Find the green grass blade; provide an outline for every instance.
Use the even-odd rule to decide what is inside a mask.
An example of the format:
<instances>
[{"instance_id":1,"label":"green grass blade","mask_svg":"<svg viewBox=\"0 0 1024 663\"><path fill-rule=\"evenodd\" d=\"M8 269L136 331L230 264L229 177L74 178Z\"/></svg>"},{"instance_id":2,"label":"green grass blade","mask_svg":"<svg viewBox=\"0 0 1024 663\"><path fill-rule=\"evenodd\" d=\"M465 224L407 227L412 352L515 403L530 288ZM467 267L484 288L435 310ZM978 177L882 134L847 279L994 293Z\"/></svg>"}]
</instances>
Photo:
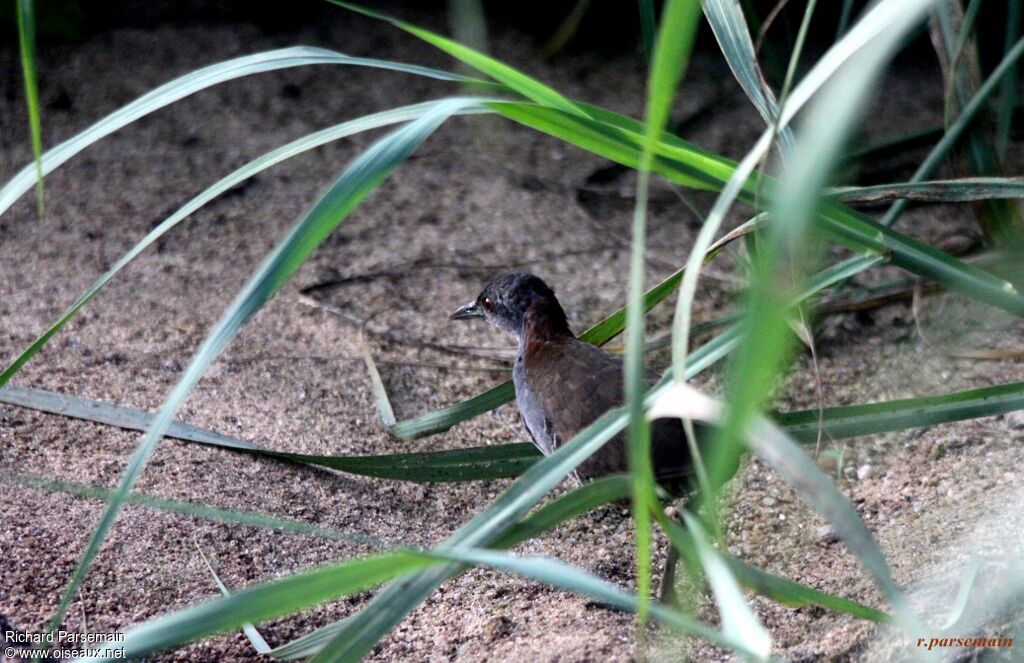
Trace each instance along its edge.
<instances>
[{"instance_id":1,"label":"green grass blade","mask_svg":"<svg viewBox=\"0 0 1024 663\"><path fill-rule=\"evenodd\" d=\"M822 412L824 434L835 439L882 433L988 416L1024 409L1024 381L946 394L840 407L825 408ZM819 410L812 410L774 414L773 418L795 439L802 442L811 442L816 440Z\"/></svg>"},{"instance_id":2,"label":"green grass blade","mask_svg":"<svg viewBox=\"0 0 1024 663\"><path fill-rule=\"evenodd\" d=\"M83 131L46 152L42 157L42 174L48 174L91 144L146 115L203 89L244 76L293 67L320 64L336 64L375 67L443 80L471 84L482 83L474 79L424 67L376 59L355 57L320 48L301 46L257 53L229 60L198 69L162 85L95 123ZM0 191L0 216L31 187L36 178L35 168L31 164L17 173Z\"/></svg>"},{"instance_id":3,"label":"green grass blade","mask_svg":"<svg viewBox=\"0 0 1024 663\"><path fill-rule=\"evenodd\" d=\"M201 504L154 497L134 492L127 495L124 501L132 505L214 521L237 524L293 534L312 536L332 540L343 541L376 549L390 549L409 546L400 542L388 541L366 534L310 524L302 521L275 517L252 512L218 508ZM53 480L30 476L0 472L0 480L23 486L63 493L85 498L109 501L114 499L115 491L95 486Z\"/></svg>"},{"instance_id":4,"label":"green grass blade","mask_svg":"<svg viewBox=\"0 0 1024 663\"><path fill-rule=\"evenodd\" d=\"M869 186L853 186L833 187L825 191L827 195L845 203L855 203L868 204L888 202L902 199L927 202L964 202L994 199L1007 199L1024 198L1024 178L975 177L952 180L943 180L895 183Z\"/></svg>"},{"instance_id":5,"label":"green grass blade","mask_svg":"<svg viewBox=\"0 0 1024 663\"><path fill-rule=\"evenodd\" d=\"M1017 315L1024 315L1024 300L1009 282L947 255L924 243L890 229L866 216L835 203L825 203L819 210L815 222L815 230L829 239L858 251L888 256L894 264L913 273L935 280L953 289ZM556 110L510 102L488 104L501 114L631 167L638 163L639 151L618 128L605 125L602 130L596 121L567 115ZM706 182L705 188L713 189L722 187L726 182L688 162L661 157L655 161L654 170L671 181L691 187L697 177ZM762 179L762 196L756 197L749 182L739 192L740 199L751 204L770 205L776 199L778 184L767 176ZM679 145L662 143L658 152L703 161L705 156L697 149L691 152ZM601 131L602 141L593 140L595 131ZM795 99L802 88L798 85L791 98ZM790 106L788 102L783 110L784 120ZM891 7L890 3L882 3L878 8ZM856 27L849 35L857 34ZM766 142L757 149L766 148Z\"/></svg>"},{"instance_id":6,"label":"green grass blade","mask_svg":"<svg viewBox=\"0 0 1024 663\"><path fill-rule=\"evenodd\" d=\"M463 481L518 476L539 458L540 454L532 444L523 443L416 453L366 456L323 456L289 453L266 449L176 420L166 432L168 437L251 454L322 466L362 475L413 481ZM838 439L889 432L996 415L1024 409L1024 382L951 393L866 404L825 408L821 410L823 430L831 438ZM148 412L41 390L8 387L0 390L0 402L133 430L145 431L153 418ZM816 442L820 411L816 409L772 414L773 418L795 439L803 443ZM729 331L694 353L690 369L694 374L725 355L739 340L739 327L732 327Z\"/></svg>"},{"instance_id":7,"label":"green grass blade","mask_svg":"<svg viewBox=\"0 0 1024 663\"><path fill-rule=\"evenodd\" d=\"M916 626L882 554L854 509L808 457L778 429L765 422L759 414L789 360L793 343L788 327L791 302L801 293L802 274L818 252L808 236L820 206L821 195L841 154L842 146L866 104L869 94L901 39L924 14L929 2L909 0L878 4L875 11L888 6L896 14L871 45L859 51L830 80L809 109L792 159L788 161L772 210L773 223L757 259L745 305L744 336L730 373L726 410L708 463L715 490L734 475L744 445L748 446L784 479L810 506L823 514L871 573L892 605L904 626ZM701 498L713 507L716 503L715 493Z\"/></svg>"},{"instance_id":8,"label":"green grass blade","mask_svg":"<svg viewBox=\"0 0 1024 663\"><path fill-rule=\"evenodd\" d=\"M258 623L293 613L304 608L365 590L414 570L437 564L435 559L410 551L386 553L351 560L304 572L237 592L231 596L207 601L146 622L130 630L121 639L109 641L110 648L124 647L124 659L135 659L150 653L167 649L206 636L238 628L247 623ZM88 658L90 662L117 660L112 658Z\"/></svg>"},{"instance_id":9,"label":"green grass blade","mask_svg":"<svg viewBox=\"0 0 1024 663\"><path fill-rule=\"evenodd\" d=\"M628 476L612 476L598 479L574 490L550 502L507 530L495 539L491 546L498 549L509 548L521 542L534 537L555 526L585 513L598 506L626 498L630 495L631 482ZM324 645L348 627L348 618L325 626L277 648L270 654L276 658L287 659L303 658L314 655L322 649ZM452 577L466 567L460 565L452 568L446 577Z\"/></svg>"},{"instance_id":10,"label":"green grass blade","mask_svg":"<svg viewBox=\"0 0 1024 663\"><path fill-rule=\"evenodd\" d=\"M36 36L34 14L34 0L15 0L20 56L25 89L31 141L35 164L38 215L42 216L44 209L44 177L42 159L41 117L39 98L36 50Z\"/></svg>"},{"instance_id":11,"label":"green grass blade","mask_svg":"<svg viewBox=\"0 0 1024 663\"><path fill-rule=\"evenodd\" d=\"M139 477L156 446L170 425L177 410L208 367L240 329L298 268L306 258L347 216L353 209L439 126L454 113L476 103L471 100L452 99L441 103L430 112L379 140L353 162L271 254L261 268L256 272L201 346L130 459L118 487L116 498L104 512L63 595L49 627L53 630L59 625L98 550L115 521L122 500Z\"/></svg>"},{"instance_id":12,"label":"green grass blade","mask_svg":"<svg viewBox=\"0 0 1024 663\"><path fill-rule=\"evenodd\" d=\"M651 511L658 507L651 453L651 437L650 424L645 416L643 401L647 386L644 358L644 295L646 244L646 219L650 177L656 146L666 126L677 87L688 62L698 21L700 6L697 0L669 0L664 7L647 84L646 123L640 158L636 201L633 215L628 298L626 310L626 347L624 369L624 391L629 420L627 446L629 467L633 482L632 500L635 529L638 604L636 609L641 637L647 620L651 586Z\"/></svg>"},{"instance_id":13,"label":"green grass blade","mask_svg":"<svg viewBox=\"0 0 1024 663\"><path fill-rule=\"evenodd\" d=\"M503 84L513 91L540 104L575 114L584 114L579 106L552 88L489 56L445 37L419 27L351 3L334 0L327 0L331 3L375 19L388 22L394 26L419 38L454 57L469 66Z\"/></svg>"},{"instance_id":14,"label":"green grass blade","mask_svg":"<svg viewBox=\"0 0 1024 663\"><path fill-rule=\"evenodd\" d=\"M319 146L364 131L415 119L441 102L433 101L388 110L368 115L310 134L269 152L242 166L209 187L190 200L160 223L116 262L79 297L68 309L0 374L0 388L4 385L70 321L84 305L137 256L180 222L212 200L253 176L281 162ZM481 112L482 109L466 108L464 113Z\"/></svg>"},{"instance_id":15,"label":"green grass blade","mask_svg":"<svg viewBox=\"0 0 1024 663\"><path fill-rule=\"evenodd\" d=\"M705 15L714 33L725 59L741 87L769 126L773 125L778 117L778 103L759 66L742 8L738 0L703 0L702 4ZM784 154L792 151L792 130L787 126L779 131Z\"/></svg>"},{"instance_id":16,"label":"green grass blade","mask_svg":"<svg viewBox=\"0 0 1024 663\"><path fill-rule=\"evenodd\" d=\"M529 557L518 557L496 551L480 549L456 549L446 550L438 555L467 563L493 568L529 578L579 594L586 595L610 605L632 612L638 612L642 604L636 595L629 594L618 587L583 570L551 558ZM767 660L766 652L751 644L748 638L735 633L723 634L683 613L658 603L649 606L650 614L661 623L687 635L697 636L719 646L727 648L745 659L760 661ZM333 659L319 656L314 661Z\"/></svg>"}]
</instances>

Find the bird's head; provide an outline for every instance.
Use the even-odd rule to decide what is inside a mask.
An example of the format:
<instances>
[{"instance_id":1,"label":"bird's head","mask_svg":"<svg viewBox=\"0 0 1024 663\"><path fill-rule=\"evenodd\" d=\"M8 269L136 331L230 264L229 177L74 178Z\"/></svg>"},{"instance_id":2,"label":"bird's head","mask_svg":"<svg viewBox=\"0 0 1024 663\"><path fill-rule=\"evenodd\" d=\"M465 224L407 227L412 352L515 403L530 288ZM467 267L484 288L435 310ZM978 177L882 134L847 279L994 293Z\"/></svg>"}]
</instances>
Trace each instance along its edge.
<instances>
[{"instance_id":1,"label":"bird's head","mask_svg":"<svg viewBox=\"0 0 1024 663\"><path fill-rule=\"evenodd\" d=\"M462 320L484 318L494 326L513 334L519 339L523 338L526 327L537 333L547 335L571 334L565 314L553 291L544 281L530 273L518 272L504 275L487 284L477 298L456 310L451 316L451 320Z\"/></svg>"}]
</instances>

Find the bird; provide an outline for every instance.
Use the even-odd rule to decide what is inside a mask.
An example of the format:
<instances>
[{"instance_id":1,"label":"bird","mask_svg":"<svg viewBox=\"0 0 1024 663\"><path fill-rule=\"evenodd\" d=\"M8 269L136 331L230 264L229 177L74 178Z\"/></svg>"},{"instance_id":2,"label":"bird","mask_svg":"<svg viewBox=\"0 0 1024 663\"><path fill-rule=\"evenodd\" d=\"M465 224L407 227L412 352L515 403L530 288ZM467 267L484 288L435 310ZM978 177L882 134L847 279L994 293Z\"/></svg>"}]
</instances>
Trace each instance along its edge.
<instances>
[{"instance_id":1,"label":"bird","mask_svg":"<svg viewBox=\"0 0 1024 663\"><path fill-rule=\"evenodd\" d=\"M624 359L579 339L572 332L565 313L554 292L542 279L528 272L516 272L503 275L488 283L475 299L457 309L451 316L452 320L482 319L515 337L518 345L512 373L517 405L523 423L535 446L545 455L550 454L606 412L624 404ZM692 464L682 422L677 419L658 419L651 423L652 461L656 479L670 493L678 495L688 488L686 484L692 473ZM624 432L620 432L576 468L575 475L580 483L606 475L629 471ZM653 385L660 377L655 371L647 371L648 385Z\"/></svg>"}]
</instances>

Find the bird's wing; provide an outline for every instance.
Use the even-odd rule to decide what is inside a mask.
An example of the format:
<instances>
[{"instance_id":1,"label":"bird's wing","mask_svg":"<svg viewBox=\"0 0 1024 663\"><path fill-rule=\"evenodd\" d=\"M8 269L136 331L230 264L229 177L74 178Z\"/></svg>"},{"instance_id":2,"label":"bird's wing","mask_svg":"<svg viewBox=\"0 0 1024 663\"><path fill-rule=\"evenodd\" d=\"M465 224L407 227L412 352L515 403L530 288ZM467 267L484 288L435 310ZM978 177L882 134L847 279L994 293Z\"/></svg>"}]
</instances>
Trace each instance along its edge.
<instances>
[{"instance_id":1,"label":"bird's wing","mask_svg":"<svg viewBox=\"0 0 1024 663\"><path fill-rule=\"evenodd\" d=\"M543 401L538 396L530 381L525 379L526 373L524 364L518 359L513 369L517 406L524 425L531 437L533 444L545 455L549 454L557 448L561 442L555 433L550 411Z\"/></svg>"}]
</instances>

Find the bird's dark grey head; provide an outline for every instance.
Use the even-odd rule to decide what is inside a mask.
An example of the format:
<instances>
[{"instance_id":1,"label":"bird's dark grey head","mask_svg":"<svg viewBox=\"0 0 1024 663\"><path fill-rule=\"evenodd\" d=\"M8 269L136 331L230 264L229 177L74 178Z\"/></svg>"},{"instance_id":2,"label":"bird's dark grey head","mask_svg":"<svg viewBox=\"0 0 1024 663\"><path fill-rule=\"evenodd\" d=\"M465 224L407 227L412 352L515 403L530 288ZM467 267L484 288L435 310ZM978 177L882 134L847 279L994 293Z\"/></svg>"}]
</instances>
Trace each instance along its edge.
<instances>
[{"instance_id":1,"label":"bird's dark grey head","mask_svg":"<svg viewBox=\"0 0 1024 663\"><path fill-rule=\"evenodd\" d=\"M527 324L538 333L548 335L571 334L565 314L553 291L543 280L527 272L505 274L486 285L476 299L461 307L450 318L454 320L484 318L493 325L522 339Z\"/></svg>"}]
</instances>

